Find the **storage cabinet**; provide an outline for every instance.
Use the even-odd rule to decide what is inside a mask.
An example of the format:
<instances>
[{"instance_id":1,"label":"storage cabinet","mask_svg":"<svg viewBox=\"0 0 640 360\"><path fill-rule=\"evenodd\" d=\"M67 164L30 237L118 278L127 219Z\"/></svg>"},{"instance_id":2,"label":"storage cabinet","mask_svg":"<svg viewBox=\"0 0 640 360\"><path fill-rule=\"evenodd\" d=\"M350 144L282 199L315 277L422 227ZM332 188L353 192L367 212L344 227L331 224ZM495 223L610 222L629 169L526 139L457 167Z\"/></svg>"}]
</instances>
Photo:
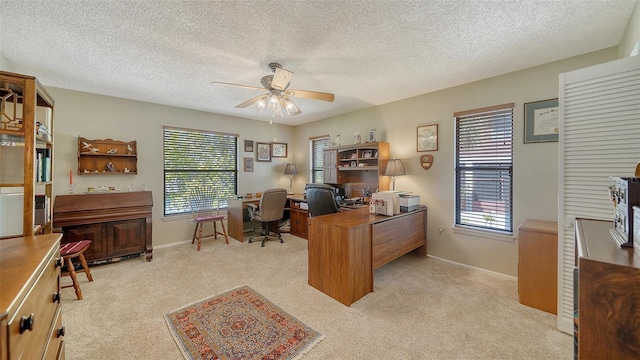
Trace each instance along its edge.
<instances>
[{"instance_id":1,"label":"storage cabinet","mask_svg":"<svg viewBox=\"0 0 640 360\"><path fill-rule=\"evenodd\" d=\"M82 137L78 137L78 175L105 174L112 175L119 174L132 175L137 173L137 145L136 141L121 141L109 139L87 139Z\"/></svg>"},{"instance_id":2,"label":"storage cabinet","mask_svg":"<svg viewBox=\"0 0 640 360\"><path fill-rule=\"evenodd\" d=\"M529 306L554 314L557 314L557 249L557 222L534 220L527 219L518 228L518 290L520 303Z\"/></svg>"},{"instance_id":3,"label":"storage cabinet","mask_svg":"<svg viewBox=\"0 0 640 360\"><path fill-rule=\"evenodd\" d=\"M54 226L62 229L63 233L62 244L82 240L92 240L91 246L84 254L88 261L99 262L130 255L136 255L144 252L147 260L151 260L153 248L152 243L152 193L148 191L131 192L98 193L71 195L60 195L56 196L54 207Z\"/></svg>"},{"instance_id":4,"label":"storage cabinet","mask_svg":"<svg viewBox=\"0 0 640 360\"><path fill-rule=\"evenodd\" d=\"M0 71L0 237L30 236L39 233L51 233L51 209L53 161L53 118L54 100L35 77ZM38 202L40 216L36 217L36 197Z\"/></svg>"},{"instance_id":5,"label":"storage cabinet","mask_svg":"<svg viewBox=\"0 0 640 360\"><path fill-rule=\"evenodd\" d=\"M367 187L374 191L376 190L383 191L389 190L390 179L384 175L387 162L389 158L389 144L385 142L375 142L369 143L339 146L323 149L323 162L324 183L335 185L346 189L348 197L362 196L362 190Z\"/></svg>"},{"instance_id":6,"label":"storage cabinet","mask_svg":"<svg viewBox=\"0 0 640 360\"><path fill-rule=\"evenodd\" d=\"M634 249L621 247L615 242L610 233L613 223L609 221L576 219L577 279L577 292L574 292L575 319L574 323L575 329L574 334L578 359L638 359L640 352L640 332L638 331L640 299L640 254L634 254Z\"/></svg>"},{"instance_id":7,"label":"storage cabinet","mask_svg":"<svg viewBox=\"0 0 640 360\"><path fill-rule=\"evenodd\" d=\"M64 328L62 324L60 301L60 242L61 234L47 234L45 235L13 238L0 241L0 307L0 359L64 359Z\"/></svg>"},{"instance_id":8,"label":"storage cabinet","mask_svg":"<svg viewBox=\"0 0 640 360\"><path fill-rule=\"evenodd\" d=\"M301 238L308 239L308 230L309 232L308 223L308 211L306 208L306 202L295 201L290 199L290 233Z\"/></svg>"}]
</instances>

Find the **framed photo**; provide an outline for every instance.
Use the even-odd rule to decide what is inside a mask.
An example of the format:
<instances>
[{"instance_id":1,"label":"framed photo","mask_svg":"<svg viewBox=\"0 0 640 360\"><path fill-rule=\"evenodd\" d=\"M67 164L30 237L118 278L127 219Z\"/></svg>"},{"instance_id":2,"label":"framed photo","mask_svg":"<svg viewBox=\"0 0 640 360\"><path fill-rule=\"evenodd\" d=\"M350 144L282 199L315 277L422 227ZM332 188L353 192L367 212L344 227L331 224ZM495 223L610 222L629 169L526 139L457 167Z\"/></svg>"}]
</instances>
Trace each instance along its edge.
<instances>
[{"instance_id":1,"label":"framed photo","mask_svg":"<svg viewBox=\"0 0 640 360\"><path fill-rule=\"evenodd\" d=\"M264 143L256 142L256 161L263 162L270 162L271 160L271 144L267 143Z\"/></svg>"},{"instance_id":2,"label":"framed photo","mask_svg":"<svg viewBox=\"0 0 640 360\"><path fill-rule=\"evenodd\" d=\"M372 156L372 150L365 150L367 151L363 151L363 158L371 158Z\"/></svg>"},{"instance_id":3,"label":"framed photo","mask_svg":"<svg viewBox=\"0 0 640 360\"><path fill-rule=\"evenodd\" d=\"M247 152L253 152L254 150L254 142L251 140L244 140L244 151Z\"/></svg>"},{"instance_id":4,"label":"framed photo","mask_svg":"<svg viewBox=\"0 0 640 360\"><path fill-rule=\"evenodd\" d=\"M273 142L275 143L271 143L271 154L273 158L286 158L287 156L287 143L279 143Z\"/></svg>"},{"instance_id":5,"label":"framed photo","mask_svg":"<svg viewBox=\"0 0 640 360\"><path fill-rule=\"evenodd\" d=\"M244 171L247 172L253 172L254 170L254 159L251 157L244 157Z\"/></svg>"},{"instance_id":6,"label":"framed photo","mask_svg":"<svg viewBox=\"0 0 640 360\"><path fill-rule=\"evenodd\" d=\"M368 143L369 142L376 142L376 129L371 129L369 133Z\"/></svg>"},{"instance_id":7,"label":"framed photo","mask_svg":"<svg viewBox=\"0 0 640 360\"><path fill-rule=\"evenodd\" d=\"M432 151L438 151L438 124L431 124L429 125L422 125L417 127L417 152Z\"/></svg>"},{"instance_id":8,"label":"framed photo","mask_svg":"<svg viewBox=\"0 0 640 360\"><path fill-rule=\"evenodd\" d=\"M549 142L558 142L559 128L558 117L559 113L558 98L552 99L539 101L524 104L525 133L524 138L524 143Z\"/></svg>"}]
</instances>

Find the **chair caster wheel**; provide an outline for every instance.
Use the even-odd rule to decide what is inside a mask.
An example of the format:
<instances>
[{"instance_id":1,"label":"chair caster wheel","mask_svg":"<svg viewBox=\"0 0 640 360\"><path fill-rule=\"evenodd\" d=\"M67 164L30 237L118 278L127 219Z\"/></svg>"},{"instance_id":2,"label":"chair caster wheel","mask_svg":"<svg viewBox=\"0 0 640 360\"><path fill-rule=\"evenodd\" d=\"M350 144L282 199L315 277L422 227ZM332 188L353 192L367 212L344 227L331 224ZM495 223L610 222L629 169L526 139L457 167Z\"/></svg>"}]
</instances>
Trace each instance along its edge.
<instances>
[{"instance_id":1,"label":"chair caster wheel","mask_svg":"<svg viewBox=\"0 0 640 360\"><path fill-rule=\"evenodd\" d=\"M265 247L265 244L263 243L262 242L261 247Z\"/></svg>"},{"instance_id":2,"label":"chair caster wheel","mask_svg":"<svg viewBox=\"0 0 640 360\"><path fill-rule=\"evenodd\" d=\"M250 239L249 238L248 243L252 243L252 240Z\"/></svg>"}]
</instances>

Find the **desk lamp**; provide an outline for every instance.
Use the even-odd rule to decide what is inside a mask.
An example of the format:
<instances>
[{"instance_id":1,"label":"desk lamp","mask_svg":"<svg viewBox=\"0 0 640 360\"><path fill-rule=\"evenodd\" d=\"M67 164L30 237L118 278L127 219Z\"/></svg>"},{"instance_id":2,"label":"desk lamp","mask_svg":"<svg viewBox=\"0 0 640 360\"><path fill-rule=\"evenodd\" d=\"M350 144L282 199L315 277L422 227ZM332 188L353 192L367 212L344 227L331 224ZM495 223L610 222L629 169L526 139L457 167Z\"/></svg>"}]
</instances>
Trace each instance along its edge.
<instances>
[{"instance_id":1,"label":"desk lamp","mask_svg":"<svg viewBox=\"0 0 640 360\"><path fill-rule=\"evenodd\" d=\"M405 175L406 174L401 160L393 158L394 159L389 160L386 167L384 175L386 176L390 176L392 179L392 190L395 191L395 181L397 176Z\"/></svg>"},{"instance_id":2,"label":"desk lamp","mask_svg":"<svg viewBox=\"0 0 640 360\"><path fill-rule=\"evenodd\" d=\"M297 169L295 164L291 163L287 163L285 168L284 173L285 174L290 176L290 181L289 188L287 192L288 194L292 194L294 193L292 187L293 176L297 174Z\"/></svg>"}]
</instances>

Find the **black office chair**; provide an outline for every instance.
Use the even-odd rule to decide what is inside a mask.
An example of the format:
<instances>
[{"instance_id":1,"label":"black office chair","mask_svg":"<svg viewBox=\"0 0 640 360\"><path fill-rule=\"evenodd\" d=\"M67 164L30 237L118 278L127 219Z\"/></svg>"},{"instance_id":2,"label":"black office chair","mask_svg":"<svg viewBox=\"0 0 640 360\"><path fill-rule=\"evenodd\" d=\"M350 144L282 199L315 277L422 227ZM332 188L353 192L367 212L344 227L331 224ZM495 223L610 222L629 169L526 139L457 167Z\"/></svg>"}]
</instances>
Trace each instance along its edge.
<instances>
[{"instance_id":1,"label":"black office chair","mask_svg":"<svg viewBox=\"0 0 640 360\"><path fill-rule=\"evenodd\" d=\"M249 203L247 206L251 220L262 222L262 234L252 237L248 241L250 244L255 239L262 238L261 246L264 247L266 241L270 239L279 240L283 244L283 240L279 228L279 222L283 217L284 210L287 199L287 190L283 189L269 189L262 193L259 205ZM272 227L269 226L275 221L276 225ZM269 231L271 228L276 229L276 232Z\"/></svg>"},{"instance_id":2,"label":"black office chair","mask_svg":"<svg viewBox=\"0 0 640 360\"><path fill-rule=\"evenodd\" d=\"M337 202L335 192L335 188L329 185L323 184L306 184L306 199L308 206L308 210L311 217L338 212L340 211L339 205Z\"/></svg>"}]
</instances>

